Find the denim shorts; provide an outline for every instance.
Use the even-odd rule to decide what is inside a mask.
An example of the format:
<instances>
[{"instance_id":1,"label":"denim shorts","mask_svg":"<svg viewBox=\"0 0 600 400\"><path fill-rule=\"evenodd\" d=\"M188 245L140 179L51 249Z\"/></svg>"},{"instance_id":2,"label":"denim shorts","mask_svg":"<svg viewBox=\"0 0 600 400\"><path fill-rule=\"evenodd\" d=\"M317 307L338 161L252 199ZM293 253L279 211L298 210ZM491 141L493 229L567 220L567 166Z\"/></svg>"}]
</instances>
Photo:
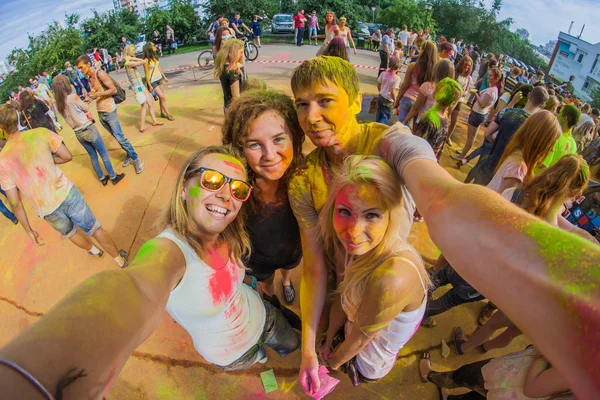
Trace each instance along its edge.
<instances>
[{"instance_id":1,"label":"denim shorts","mask_svg":"<svg viewBox=\"0 0 600 400\"><path fill-rule=\"evenodd\" d=\"M152 82L151 83L152 88L156 88L156 87L164 84L164 78L160 78L159 80Z\"/></svg>"},{"instance_id":2,"label":"denim shorts","mask_svg":"<svg viewBox=\"0 0 600 400\"><path fill-rule=\"evenodd\" d=\"M266 345L274 350L282 357L294 351L300 347L300 337L280 311L273 306L270 302L263 300L266 312L265 323L263 333L258 343L252 347L238 359L232 363L226 366L216 366L225 371L236 371L246 369L267 356L262 345Z\"/></svg>"},{"instance_id":3,"label":"denim shorts","mask_svg":"<svg viewBox=\"0 0 600 400\"><path fill-rule=\"evenodd\" d=\"M472 111L469 116L468 119L468 124L475 127L478 127L485 121L487 114L481 114L474 111Z\"/></svg>"},{"instance_id":4,"label":"denim shorts","mask_svg":"<svg viewBox=\"0 0 600 400\"><path fill-rule=\"evenodd\" d=\"M96 219L80 191L73 185L66 198L55 211L43 218L57 231L61 233L64 238L68 238L74 235L77 227L84 231L87 235L92 236L101 225Z\"/></svg>"}]
</instances>

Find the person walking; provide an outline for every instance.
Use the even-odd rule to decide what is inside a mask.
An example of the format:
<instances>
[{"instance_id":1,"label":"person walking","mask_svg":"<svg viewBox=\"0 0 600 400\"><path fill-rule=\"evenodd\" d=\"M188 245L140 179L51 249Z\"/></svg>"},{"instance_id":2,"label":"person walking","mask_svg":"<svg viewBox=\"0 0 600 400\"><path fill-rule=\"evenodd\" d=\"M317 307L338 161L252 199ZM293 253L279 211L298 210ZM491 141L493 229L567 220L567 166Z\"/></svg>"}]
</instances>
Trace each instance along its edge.
<instances>
[{"instance_id":1,"label":"person walking","mask_svg":"<svg viewBox=\"0 0 600 400\"><path fill-rule=\"evenodd\" d=\"M352 36L351 29L346 25L347 21L346 16L341 16L340 19L339 32L340 30L339 36L344 39L345 46L348 50L348 54L349 53L350 45L352 45L353 50L354 54L357 54L356 48ZM392 53L393 55L393 50Z\"/></svg>"},{"instance_id":2,"label":"person walking","mask_svg":"<svg viewBox=\"0 0 600 400\"><path fill-rule=\"evenodd\" d=\"M407 25L403 25L401 30L398 34L398 38L402 43L406 52L409 50L409 38L411 34L408 30Z\"/></svg>"},{"instance_id":3,"label":"person walking","mask_svg":"<svg viewBox=\"0 0 600 400\"><path fill-rule=\"evenodd\" d=\"M327 48L332 39L335 37L337 32L339 32L339 27L336 22L335 13L332 11L328 11L325 16L326 25L325 25L323 37L324 39L323 43L317 52L317 57L323 54Z\"/></svg>"},{"instance_id":4,"label":"person walking","mask_svg":"<svg viewBox=\"0 0 600 400\"><path fill-rule=\"evenodd\" d=\"M104 231L87 204L82 194L63 173L57 165L72 161L72 155L64 144L61 136L46 129L40 128L22 132L18 131L18 112L8 105L0 105L0 128L6 133L7 143L0 154L0 187L5 191L14 212L24 230L37 246L44 246L44 240L30 225L26 211L22 203L24 197L35 210L37 214L75 245L87 251L90 256L101 258L104 252L93 244L88 237L93 237L105 251L109 253L120 267L127 267L128 255L125 250L119 250L108 233Z\"/></svg>"},{"instance_id":5,"label":"person walking","mask_svg":"<svg viewBox=\"0 0 600 400\"><path fill-rule=\"evenodd\" d=\"M96 106L100 121L104 128L115 138L127 155L123 165L125 167L133 163L137 174L140 174L144 168L144 164L136 152L133 146L125 136L118 118L116 104L113 98L117 91L111 78L104 71L95 69L91 64L87 56L80 56L77 60L77 66L89 79L92 90L89 94L89 101L96 100Z\"/></svg>"},{"instance_id":6,"label":"person walking","mask_svg":"<svg viewBox=\"0 0 600 400\"><path fill-rule=\"evenodd\" d=\"M24 118L24 125L31 129L42 127L57 133L57 131L54 125L54 121L50 115L50 110L46 102L37 97L32 90L28 88L21 93L19 97L19 108L21 111Z\"/></svg>"},{"instance_id":7,"label":"person walking","mask_svg":"<svg viewBox=\"0 0 600 400\"><path fill-rule=\"evenodd\" d=\"M170 56L171 52L175 53L175 51L176 47L174 47L175 43L175 37L174 30L169 26L171 25L167 24L165 33L166 37L166 42L168 49L168 53Z\"/></svg>"},{"instance_id":8,"label":"person walking","mask_svg":"<svg viewBox=\"0 0 600 400\"><path fill-rule=\"evenodd\" d=\"M305 22L307 22L307 20L304 15L304 9L302 9L298 11L297 15L294 16L294 25L298 32L296 36L296 44L297 46L301 46L303 44L303 40L305 28Z\"/></svg>"},{"instance_id":9,"label":"person walking","mask_svg":"<svg viewBox=\"0 0 600 400\"><path fill-rule=\"evenodd\" d=\"M388 28L382 38L381 45L381 49L379 50L380 60L380 64L379 68L378 77L386 70L388 69L388 60L392 55L394 51L394 32L392 28Z\"/></svg>"},{"instance_id":10,"label":"person walking","mask_svg":"<svg viewBox=\"0 0 600 400\"><path fill-rule=\"evenodd\" d=\"M313 10L311 14L308 19L309 27L309 31L308 35L309 41L309 45L312 44L312 40L314 36L315 43L318 47L318 39L317 37L319 28L319 24L316 10Z\"/></svg>"},{"instance_id":11,"label":"person walking","mask_svg":"<svg viewBox=\"0 0 600 400\"><path fill-rule=\"evenodd\" d=\"M267 17L266 13L261 16L257 14L254 14L252 18L251 27L252 25L252 31L254 38L255 43L258 47L262 47L261 44L260 39L262 34L261 31L260 24L263 19L267 18Z\"/></svg>"},{"instance_id":12,"label":"person walking","mask_svg":"<svg viewBox=\"0 0 600 400\"><path fill-rule=\"evenodd\" d=\"M152 43L145 44L143 56L147 62L144 64L144 68L147 86L149 91L155 92L159 99L161 117L166 118L170 121L174 121L174 117L170 113L168 109L163 85L168 82L168 80L159 64L158 58L156 54L156 46Z\"/></svg>"},{"instance_id":13,"label":"person walking","mask_svg":"<svg viewBox=\"0 0 600 400\"><path fill-rule=\"evenodd\" d=\"M110 179L114 186L124 178L125 174L116 174L107 151L103 140L88 109L88 105L81 100L73 91L68 78L63 75L58 75L53 82L53 89L55 93L57 101L57 107L59 112L74 131L77 139L89 155L93 168L98 178L105 187ZM98 153L108 174L106 176L101 169L98 160Z\"/></svg>"},{"instance_id":14,"label":"person walking","mask_svg":"<svg viewBox=\"0 0 600 400\"><path fill-rule=\"evenodd\" d=\"M146 124L145 122L147 113L149 110L153 126L159 126L165 123L157 121L155 113L153 97L147 89L137 69L138 66L146 65L149 61L145 59L140 59L135 57L135 45L129 45L125 47L124 54L125 62L124 66L129 80L131 84L131 87L135 94L136 100L141 107L140 126L139 131L143 133L146 129Z\"/></svg>"}]
</instances>

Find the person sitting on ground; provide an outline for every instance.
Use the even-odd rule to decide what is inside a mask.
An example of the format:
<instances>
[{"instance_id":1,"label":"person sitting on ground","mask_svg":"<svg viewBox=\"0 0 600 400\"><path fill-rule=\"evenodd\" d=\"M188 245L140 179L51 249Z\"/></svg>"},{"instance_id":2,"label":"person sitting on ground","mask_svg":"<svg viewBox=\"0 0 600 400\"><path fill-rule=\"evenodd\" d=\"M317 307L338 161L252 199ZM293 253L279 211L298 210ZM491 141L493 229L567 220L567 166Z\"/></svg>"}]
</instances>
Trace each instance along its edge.
<instances>
[{"instance_id":1,"label":"person sitting on ground","mask_svg":"<svg viewBox=\"0 0 600 400\"><path fill-rule=\"evenodd\" d=\"M476 362L464 365L458 369L446 372L438 372L431 368L430 353L424 353L419 362L420 380L425 383L430 382L438 386L441 400L462 400L509 399L551 398L547 396L559 394L567 394L567 398L561 396L557 398L574 399L566 377L532 346L528 346L525 350L503 356ZM447 389L454 389L457 388L469 388L469 392L459 395L450 395Z\"/></svg>"},{"instance_id":2,"label":"person sitting on ground","mask_svg":"<svg viewBox=\"0 0 600 400\"><path fill-rule=\"evenodd\" d=\"M103 249L109 253L120 267L128 266L128 253L124 250L118 250L110 235L103 229L88 206L82 194L63 173L57 165L72 161L72 154L64 144L61 136L44 128L38 128L22 132L18 131L18 112L9 105L0 105L0 129L5 133L8 140L0 155L0 188L4 191L18 220L27 234L38 247L44 245L43 239L30 225L22 200L26 199L41 218L75 245L87 251L90 256L99 258L103 256L103 251L95 246L90 240L90 236L94 237Z\"/></svg>"},{"instance_id":3,"label":"person sitting on ground","mask_svg":"<svg viewBox=\"0 0 600 400\"><path fill-rule=\"evenodd\" d=\"M418 125L424 113L434 106L436 101L434 97L435 89L438 83L442 80L446 78L454 79L455 74L454 65L449 59L443 59L435 63L432 75L431 81L426 81L420 86L417 97L409 112L401 122L406 125L414 118L416 122L412 125L413 134L418 129Z\"/></svg>"},{"instance_id":4,"label":"person sitting on ground","mask_svg":"<svg viewBox=\"0 0 600 400\"><path fill-rule=\"evenodd\" d=\"M302 253L299 229L288 200L287 186L293 172L302 160L302 147L305 137L298 120L292 100L285 94L268 90L253 90L244 94L231 103L222 131L224 144L229 144L245 155L249 168L249 182L254 188L248 201L246 226L252 247L251 256L244 262L250 274L257 279L263 291L263 297L269 301L276 300L274 282L275 271L279 270L282 278L281 283L286 304L292 304L297 296L291 280L292 270L298 266L302 258Z\"/></svg>"},{"instance_id":5,"label":"person sitting on ground","mask_svg":"<svg viewBox=\"0 0 600 400\"><path fill-rule=\"evenodd\" d=\"M102 138L98 130L95 125L95 121L90 118L89 106L85 103L74 93L69 80L65 75L58 75L54 80L52 86L56 98L58 111L74 131L77 139L89 155L92 165L97 177L105 187L110 179L114 186L121 181L125 175L124 173L116 174ZM107 174L103 173L98 160L98 154L102 160Z\"/></svg>"},{"instance_id":6,"label":"person sitting on ground","mask_svg":"<svg viewBox=\"0 0 600 400\"><path fill-rule=\"evenodd\" d=\"M431 146L439 163L448 134L448 122L447 118L448 110L457 104L463 94L463 90L459 83L450 77L446 77L437 83L433 96L435 100L435 105L430 109L424 113L414 134L425 139Z\"/></svg>"},{"instance_id":7,"label":"person sitting on ground","mask_svg":"<svg viewBox=\"0 0 600 400\"><path fill-rule=\"evenodd\" d=\"M527 119L510 140L499 161L494 175L487 187L501 194L507 189L513 187L519 187L531 180L535 171L555 148L557 142L561 136L561 126L553 114L544 110L540 110Z\"/></svg>"},{"instance_id":8,"label":"person sitting on ground","mask_svg":"<svg viewBox=\"0 0 600 400\"><path fill-rule=\"evenodd\" d=\"M427 300L426 294L429 281L422 261L416 250L403 239L404 233L412 221L403 211L401 186L392 169L380 158L371 156L349 156L336 176L319 218L319 223L326 249L332 251L345 271L332 308L326 338L320 350L320 359L334 370L344 366L355 387L360 380L368 382L380 379L387 375L396 363L398 352L413 336L424 314ZM335 344L337 334L345 338L336 348Z\"/></svg>"},{"instance_id":9,"label":"person sitting on ground","mask_svg":"<svg viewBox=\"0 0 600 400\"><path fill-rule=\"evenodd\" d=\"M380 123L385 124L390 120L393 110L393 106L397 96L401 81L401 79L398 74L402 62L396 57L391 57L389 61L389 69L378 77L377 86L379 93L377 104L375 121Z\"/></svg>"},{"instance_id":10,"label":"person sitting on ground","mask_svg":"<svg viewBox=\"0 0 600 400\"><path fill-rule=\"evenodd\" d=\"M496 115L494 121L486 129L484 133L484 140L493 144L488 156L484 158L480 158L475 166L468 174L465 183L473 181L477 184L482 185L488 185L494 175L495 171L507 145L513 136L526 119L539 110L547 102L548 96L546 89L542 87L534 88L529 95L525 97L527 102L523 108L506 108Z\"/></svg>"},{"instance_id":11,"label":"person sitting on ground","mask_svg":"<svg viewBox=\"0 0 600 400\"><path fill-rule=\"evenodd\" d=\"M572 134L573 129L579 121L582 113L573 105L564 105L561 109L558 119L562 132L559 139L555 143L554 147L544 160L542 165L545 167L549 167L556 163L565 154L577 154L577 145Z\"/></svg>"},{"instance_id":12,"label":"person sitting on ground","mask_svg":"<svg viewBox=\"0 0 600 400\"><path fill-rule=\"evenodd\" d=\"M583 237L593 243L598 243L589 233L573 225L560 215L564 212L564 204L581 196L589 181L589 167L580 155L565 155L553 166L544 170L521 188L511 188L504 191L501 196L513 203L518 205L526 211L544 220L550 224ZM502 311L496 311L491 318L467 340L463 334L461 327L454 329L453 338L457 354L461 355L479 346L481 353L508 346L512 340L522 334L519 330ZM495 332L506 327L506 330L492 340L489 340Z\"/></svg>"},{"instance_id":13,"label":"person sitting on ground","mask_svg":"<svg viewBox=\"0 0 600 400\"><path fill-rule=\"evenodd\" d=\"M342 37L334 37L329 43L326 48L322 55L325 56L331 56L338 57L349 62L349 58L347 48Z\"/></svg>"},{"instance_id":14,"label":"person sitting on ground","mask_svg":"<svg viewBox=\"0 0 600 400\"><path fill-rule=\"evenodd\" d=\"M220 80L224 98L224 113L232 101L240 96L242 86L246 78L243 63L243 59L244 55L243 51L244 43L237 39L230 39L223 45L216 58L215 63L214 74L215 78Z\"/></svg>"}]
</instances>

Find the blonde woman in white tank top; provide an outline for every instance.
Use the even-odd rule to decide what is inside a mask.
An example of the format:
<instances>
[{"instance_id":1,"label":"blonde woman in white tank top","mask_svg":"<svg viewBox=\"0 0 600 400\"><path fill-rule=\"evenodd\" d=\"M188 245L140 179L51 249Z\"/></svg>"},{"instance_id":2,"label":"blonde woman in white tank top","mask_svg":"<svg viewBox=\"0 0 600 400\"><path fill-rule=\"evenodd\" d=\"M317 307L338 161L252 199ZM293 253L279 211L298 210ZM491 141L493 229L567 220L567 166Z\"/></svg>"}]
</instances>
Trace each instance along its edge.
<instances>
[{"instance_id":1,"label":"blonde woman in white tank top","mask_svg":"<svg viewBox=\"0 0 600 400\"><path fill-rule=\"evenodd\" d=\"M335 20L335 14L331 11L326 13L325 19L326 23L324 30L325 34L317 36L317 38L323 38L324 40L322 45L317 52L317 56L322 55L325 51L328 45L335 36L340 34L339 27Z\"/></svg>"},{"instance_id":2,"label":"blonde woman in white tank top","mask_svg":"<svg viewBox=\"0 0 600 400\"><path fill-rule=\"evenodd\" d=\"M402 197L401 187L393 171L382 159L372 156L352 156L347 158L342 169L334 183L320 217L319 225L323 234L326 248L335 252L336 260L345 264L337 269L338 289L336 299L332 307L326 338L319 353L322 362L326 362L334 370L344 366L356 387L360 380L368 381L382 378L393 368L399 351L410 339L418 328L425 312L427 300L428 275L418 254L399 234L410 220L402 217L402 201L413 201ZM345 340L335 348L335 344L343 328Z\"/></svg>"},{"instance_id":3,"label":"blonde woman in white tank top","mask_svg":"<svg viewBox=\"0 0 600 400\"><path fill-rule=\"evenodd\" d=\"M347 20L343 15L340 19L339 32L340 30L339 36L342 37L347 48L351 48L350 47L351 44L353 49L354 54L357 54L355 44L352 37L351 30L346 24Z\"/></svg>"}]
</instances>

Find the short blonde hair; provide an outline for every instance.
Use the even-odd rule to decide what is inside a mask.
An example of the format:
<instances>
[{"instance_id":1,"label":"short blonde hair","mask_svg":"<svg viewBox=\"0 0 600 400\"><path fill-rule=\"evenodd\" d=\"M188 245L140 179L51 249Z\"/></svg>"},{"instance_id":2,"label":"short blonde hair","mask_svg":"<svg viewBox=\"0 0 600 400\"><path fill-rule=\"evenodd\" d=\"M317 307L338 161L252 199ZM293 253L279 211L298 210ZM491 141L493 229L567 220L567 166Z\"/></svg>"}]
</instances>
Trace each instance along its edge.
<instances>
[{"instance_id":1,"label":"short blonde hair","mask_svg":"<svg viewBox=\"0 0 600 400\"><path fill-rule=\"evenodd\" d=\"M5 134L17 132L18 128L18 111L14 108L7 104L3 104L5 105L0 105L0 130L4 131Z\"/></svg>"}]
</instances>

